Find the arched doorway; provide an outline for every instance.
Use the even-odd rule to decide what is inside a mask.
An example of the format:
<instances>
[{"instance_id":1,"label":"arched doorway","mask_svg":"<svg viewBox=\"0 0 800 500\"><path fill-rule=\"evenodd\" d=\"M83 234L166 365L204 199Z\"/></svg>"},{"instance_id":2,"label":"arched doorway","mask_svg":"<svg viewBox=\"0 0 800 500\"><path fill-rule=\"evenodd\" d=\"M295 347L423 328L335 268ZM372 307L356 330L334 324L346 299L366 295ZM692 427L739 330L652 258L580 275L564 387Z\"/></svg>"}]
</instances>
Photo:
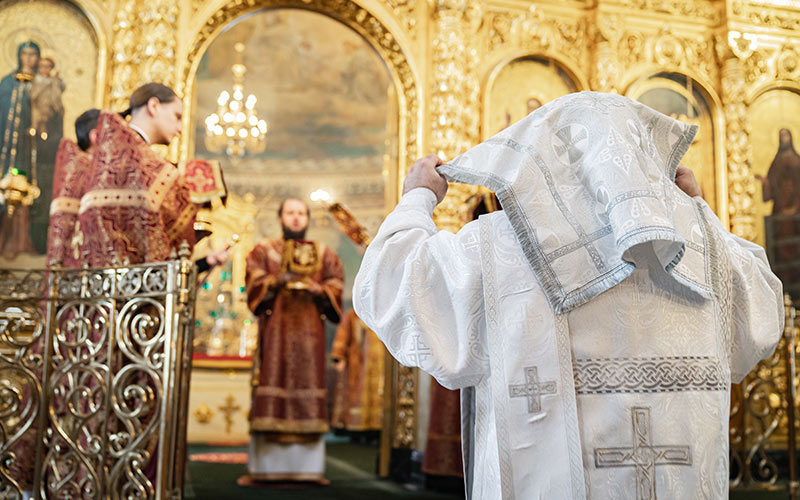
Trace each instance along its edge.
<instances>
[{"instance_id":1,"label":"arched doorway","mask_svg":"<svg viewBox=\"0 0 800 500\"><path fill-rule=\"evenodd\" d=\"M198 295L195 371L189 413L189 439L198 441L216 439L238 442L247 437L247 414L250 407L250 359L256 343L257 322L244 301L244 260L256 241L281 236L276 213L281 199L295 196L310 203L311 217L308 238L319 241L338 254L345 268L344 309L350 308L352 281L360 263L361 249L345 237L325 210L309 196L323 191L346 206L373 236L384 214L396 201L405 158L416 154L416 88L409 68L396 42L386 45L390 37L372 38L382 27L364 11L347 13L347 9L328 12L312 12L303 5L265 4L261 10L231 13L227 23L219 22L220 12L212 19L219 24L212 35L201 33L187 86L186 103L191 106L183 145L184 155L221 161L229 191L228 208L233 216L224 218L230 230L243 236L228 266L215 272ZM244 93L256 95L256 112L268 125L264 151L251 151L240 157L232 157L225 148L217 149L206 139L208 128L205 119L217 109L220 93L232 87L231 66L234 62L240 48L241 62L246 69ZM393 411L383 411L383 418L367 426L372 433L362 439L373 440L371 453L379 454L375 438L382 429L392 429ZM372 376L381 379L384 394L393 394L391 363L388 371L372 369ZM339 394L336 374L328 369L330 395ZM327 324L327 350L336 335L336 326ZM348 432L360 427L334 422ZM386 459L390 440L383 439ZM378 401L389 410L392 401Z\"/></svg>"},{"instance_id":2,"label":"arched doorway","mask_svg":"<svg viewBox=\"0 0 800 500\"><path fill-rule=\"evenodd\" d=\"M714 102L704 87L690 77L679 73L660 73L641 79L629 87L626 95L639 101L660 112L686 123L698 125L698 131L691 146L681 162L693 170L703 192L705 199L716 213L720 213L721 205L721 189L719 157L716 146L719 140L715 117L717 111L714 106Z\"/></svg>"},{"instance_id":3,"label":"arched doorway","mask_svg":"<svg viewBox=\"0 0 800 500\"><path fill-rule=\"evenodd\" d=\"M561 64L551 58L537 55L526 55L512 60L494 69L488 79L484 97L484 138L488 138L503 129L520 120L539 107L563 95L581 90L581 86Z\"/></svg>"}]
</instances>

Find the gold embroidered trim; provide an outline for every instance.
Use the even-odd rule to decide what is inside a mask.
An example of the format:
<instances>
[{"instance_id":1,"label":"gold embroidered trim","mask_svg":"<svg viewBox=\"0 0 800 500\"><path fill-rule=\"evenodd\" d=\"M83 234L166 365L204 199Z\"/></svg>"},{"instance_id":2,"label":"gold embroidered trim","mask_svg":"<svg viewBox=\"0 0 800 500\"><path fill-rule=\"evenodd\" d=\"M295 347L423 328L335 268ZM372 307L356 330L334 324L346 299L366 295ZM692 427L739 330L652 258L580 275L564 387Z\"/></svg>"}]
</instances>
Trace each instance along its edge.
<instances>
[{"instance_id":1,"label":"gold embroidered trim","mask_svg":"<svg viewBox=\"0 0 800 500\"><path fill-rule=\"evenodd\" d=\"M50 215L60 212L76 214L79 212L80 204L80 199L69 197L59 197L51 200L50 211Z\"/></svg>"},{"instance_id":2,"label":"gold embroidered trim","mask_svg":"<svg viewBox=\"0 0 800 500\"><path fill-rule=\"evenodd\" d=\"M149 209L155 211L159 209L167 193L179 176L179 172L177 168L171 165L165 165L158 174L151 185L148 191L148 195Z\"/></svg>"},{"instance_id":3,"label":"gold embroidered trim","mask_svg":"<svg viewBox=\"0 0 800 500\"><path fill-rule=\"evenodd\" d=\"M259 438L270 443L287 444L307 444L314 443L324 438L322 433L289 433L281 432L255 431Z\"/></svg>"},{"instance_id":4,"label":"gold embroidered trim","mask_svg":"<svg viewBox=\"0 0 800 500\"><path fill-rule=\"evenodd\" d=\"M333 278L325 281L324 282L325 285L339 287L344 287L344 281L338 278Z\"/></svg>"},{"instance_id":5,"label":"gold embroidered trim","mask_svg":"<svg viewBox=\"0 0 800 500\"><path fill-rule=\"evenodd\" d=\"M141 190L117 189L109 189L105 190L100 190L92 191L86 194L81 198L79 212L81 214L94 207L115 206L142 207L147 207L147 191Z\"/></svg>"},{"instance_id":6,"label":"gold embroidered trim","mask_svg":"<svg viewBox=\"0 0 800 500\"><path fill-rule=\"evenodd\" d=\"M90 208L108 206L128 206L143 207L154 212L158 211L163 200L178 175L177 169L168 164L161 170L148 190L136 189L107 189L90 191L81 198L79 213L83 213Z\"/></svg>"},{"instance_id":7,"label":"gold embroidered trim","mask_svg":"<svg viewBox=\"0 0 800 500\"><path fill-rule=\"evenodd\" d=\"M327 420L319 419L300 420L294 419L280 419L273 417L255 417L251 419L251 431L274 431L304 433L326 433L329 429Z\"/></svg>"},{"instance_id":8,"label":"gold embroidered trim","mask_svg":"<svg viewBox=\"0 0 800 500\"><path fill-rule=\"evenodd\" d=\"M255 388L255 395L272 396L287 398L326 398L326 389L322 388L304 388L287 390L283 388L266 386L259 386Z\"/></svg>"},{"instance_id":9,"label":"gold embroidered trim","mask_svg":"<svg viewBox=\"0 0 800 500\"><path fill-rule=\"evenodd\" d=\"M194 205L188 204L180 214L175 222L167 231L168 238L172 240L182 232L194 217L196 212Z\"/></svg>"}]
</instances>

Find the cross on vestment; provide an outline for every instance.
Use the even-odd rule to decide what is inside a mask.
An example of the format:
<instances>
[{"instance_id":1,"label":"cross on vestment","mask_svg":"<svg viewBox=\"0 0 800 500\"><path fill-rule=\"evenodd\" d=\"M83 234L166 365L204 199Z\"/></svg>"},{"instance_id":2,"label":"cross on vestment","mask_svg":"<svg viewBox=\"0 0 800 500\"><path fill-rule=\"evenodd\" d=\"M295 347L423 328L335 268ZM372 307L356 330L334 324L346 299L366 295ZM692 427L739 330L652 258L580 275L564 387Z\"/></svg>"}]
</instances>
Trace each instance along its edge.
<instances>
[{"instance_id":1,"label":"cross on vestment","mask_svg":"<svg viewBox=\"0 0 800 500\"><path fill-rule=\"evenodd\" d=\"M77 221L75 225L73 235L70 242L70 246L73 252L73 256L75 260L78 260L80 256L80 247L84 242L84 236L81 229L80 225L80 221Z\"/></svg>"},{"instance_id":2,"label":"cross on vestment","mask_svg":"<svg viewBox=\"0 0 800 500\"><path fill-rule=\"evenodd\" d=\"M410 347L410 351L408 355L408 358L411 363L417 364L421 363L426 359L431 356L431 349L424 343L419 334L415 334L412 338L413 343Z\"/></svg>"},{"instance_id":3,"label":"cross on vestment","mask_svg":"<svg viewBox=\"0 0 800 500\"><path fill-rule=\"evenodd\" d=\"M636 467L636 478L637 500L656 500L656 486L655 467L659 465L692 465L691 451L690 446L674 445L653 445L651 414L650 408L644 407L633 407L631 411L633 431L633 447L623 447L595 448L595 464L596 468L613 467Z\"/></svg>"},{"instance_id":4,"label":"cross on vestment","mask_svg":"<svg viewBox=\"0 0 800 500\"><path fill-rule=\"evenodd\" d=\"M202 192L209 187L213 188L215 183L213 177L209 177L209 173L205 172L200 166L195 165L190 174L184 176L185 182L194 190L198 192Z\"/></svg>"},{"instance_id":5,"label":"cross on vestment","mask_svg":"<svg viewBox=\"0 0 800 500\"><path fill-rule=\"evenodd\" d=\"M528 406L528 412L533 414L541 412L541 396L556 394L557 390L555 381L548 381L540 382L538 376L538 369L535 367L525 367L525 376L526 382L523 384L509 386L509 394L511 398L527 397Z\"/></svg>"},{"instance_id":6,"label":"cross on vestment","mask_svg":"<svg viewBox=\"0 0 800 500\"><path fill-rule=\"evenodd\" d=\"M584 127L578 124L571 124L562 128L555 132L556 137L562 144L554 144L554 148L557 154L563 161L565 156L567 157L566 163L573 164L580 160L584 153L583 146L588 140L588 132Z\"/></svg>"}]
</instances>

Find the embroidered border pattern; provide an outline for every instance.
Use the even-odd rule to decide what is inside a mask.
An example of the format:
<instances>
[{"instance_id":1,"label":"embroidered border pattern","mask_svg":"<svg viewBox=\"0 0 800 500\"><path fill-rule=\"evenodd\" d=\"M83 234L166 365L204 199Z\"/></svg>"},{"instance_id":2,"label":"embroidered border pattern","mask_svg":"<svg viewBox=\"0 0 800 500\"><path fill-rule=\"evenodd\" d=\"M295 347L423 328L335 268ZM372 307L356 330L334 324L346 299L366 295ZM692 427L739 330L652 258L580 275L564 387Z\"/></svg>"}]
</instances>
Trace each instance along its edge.
<instances>
[{"instance_id":1,"label":"embroidered border pattern","mask_svg":"<svg viewBox=\"0 0 800 500\"><path fill-rule=\"evenodd\" d=\"M580 359L575 360L574 371L576 394L639 393L701 391L719 391L728 390L729 383L722 366L718 359L711 357L680 356L674 357Z\"/></svg>"}]
</instances>

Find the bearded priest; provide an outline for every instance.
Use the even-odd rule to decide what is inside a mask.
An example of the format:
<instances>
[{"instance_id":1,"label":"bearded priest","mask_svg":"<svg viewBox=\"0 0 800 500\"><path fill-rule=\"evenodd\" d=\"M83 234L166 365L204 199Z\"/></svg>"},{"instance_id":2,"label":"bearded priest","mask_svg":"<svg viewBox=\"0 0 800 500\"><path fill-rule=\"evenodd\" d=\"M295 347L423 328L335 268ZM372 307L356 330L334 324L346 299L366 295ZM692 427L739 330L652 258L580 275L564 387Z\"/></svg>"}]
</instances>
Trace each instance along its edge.
<instances>
[{"instance_id":1,"label":"bearded priest","mask_svg":"<svg viewBox=\"0 0 800 500\"><path fill-rule=\"evenodd\" d=\"M343 285L343 269L339 257L323 244L305 239L309 221L309 207L299 199L287 199L281 203L278 214L283 230L283 238L258 243L248 256L246 267L246 289L248 305L259 321L258 349L254 357L253 388L250 417L251 439L248 463L248 475L240 478L239 485L252 485L259 481L310 481L326 484L324 476L325 450L323 435L328 429L325 380L325 319L337 323L341 315L341 300Z\"/></svg>"}]
</instances>

